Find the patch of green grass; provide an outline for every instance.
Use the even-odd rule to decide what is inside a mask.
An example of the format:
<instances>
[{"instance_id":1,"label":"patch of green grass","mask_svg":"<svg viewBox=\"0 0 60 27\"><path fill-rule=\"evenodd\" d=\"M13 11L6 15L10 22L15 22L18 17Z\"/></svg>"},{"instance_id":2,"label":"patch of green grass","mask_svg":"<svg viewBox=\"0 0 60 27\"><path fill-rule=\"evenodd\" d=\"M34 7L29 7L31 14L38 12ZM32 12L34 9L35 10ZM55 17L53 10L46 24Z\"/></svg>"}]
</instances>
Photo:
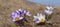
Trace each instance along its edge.
<instances>
[{"instance_id":1,"label":"patch of green grass","mask_svg":"<svg viewBox=\"0 0 60 27\"><path fill-rule=\"evenodd\" d=\"M52 15L49 15L47 17L49 21L52 17Z\"/></svg>"}]
</instances>

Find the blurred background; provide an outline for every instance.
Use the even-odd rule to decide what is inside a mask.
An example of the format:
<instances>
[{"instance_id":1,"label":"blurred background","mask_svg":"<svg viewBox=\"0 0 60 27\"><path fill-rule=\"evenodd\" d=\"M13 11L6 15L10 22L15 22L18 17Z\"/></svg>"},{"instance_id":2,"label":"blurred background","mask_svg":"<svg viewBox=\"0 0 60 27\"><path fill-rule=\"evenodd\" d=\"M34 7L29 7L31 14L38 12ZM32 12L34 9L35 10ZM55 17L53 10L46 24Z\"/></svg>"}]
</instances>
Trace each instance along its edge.
<instances>
[{"instance_id":1,"label":"blurred background","mask_svg":"<svg viewBox=\"0 0 60 27\"><path fill-rule=\"evenodd\" d=\"M51 5L55 6L56 4L56 6L59 5L60 5L60 0L26 0L32 2L39 3L47 5Z\"/></svg>"}]
</instances>

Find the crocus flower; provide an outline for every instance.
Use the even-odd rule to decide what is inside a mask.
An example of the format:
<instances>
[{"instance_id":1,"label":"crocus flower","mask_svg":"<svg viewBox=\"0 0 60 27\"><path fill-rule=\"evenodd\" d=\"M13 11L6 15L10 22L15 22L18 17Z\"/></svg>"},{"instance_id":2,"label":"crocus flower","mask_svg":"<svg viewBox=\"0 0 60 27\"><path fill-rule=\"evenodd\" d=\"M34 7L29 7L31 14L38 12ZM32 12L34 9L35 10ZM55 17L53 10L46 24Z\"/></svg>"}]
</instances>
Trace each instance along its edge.
<instances>
[{"instance_id":1,"label":"crocus flower","mask_svg":"<svg viewBox=\"0 0 60 27\"><path fill-rule=\"evenodd\" d=\"M12 19L12 21L16 21L21 20L26 16L24 15L29 16L31 16L30 12L20 8L20 9L13 11L11 15Z\"/></svg>"},{"instance_id":2,"label":"crocus flower","mask_svg":"<svg viewBox=\"0 0 60 27\"><path fill-rule=\"evenodd\" d=\"M55 8L47 6L45 10L45 13L51 15L53 13L53 9Z\"/></svg>"},{"instance_id":3,"label":"crocus flower","mask_svg":"<svg viewBox=\"0 0 60 27\"><path fill-rule=\"evenodd\" d=\"M23 17L20 17L19 11L15 10L17 11L13 11L11 15L12 19L12 21L17 21L23 19Z\"/></svg>"},{"instance_id":4,"label":"crocus flower","mask_svg":"<svg viewBox=\"0 0 60 27\"><path fill-rule=\"evenodd\" d=\"M40 15L38 12L36 17L35 15L33 21L35 21L35 23L45 22L45 15L44 15L40 13Z\"/></svg>"}]
</instances>

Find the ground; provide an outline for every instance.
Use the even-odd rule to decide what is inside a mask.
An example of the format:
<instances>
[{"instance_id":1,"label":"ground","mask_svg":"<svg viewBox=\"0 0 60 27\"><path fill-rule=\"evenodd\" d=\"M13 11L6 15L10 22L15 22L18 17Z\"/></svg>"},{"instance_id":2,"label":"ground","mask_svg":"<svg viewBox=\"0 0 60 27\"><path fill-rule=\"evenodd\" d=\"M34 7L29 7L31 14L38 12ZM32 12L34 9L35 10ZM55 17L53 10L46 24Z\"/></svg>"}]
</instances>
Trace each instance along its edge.
<instances>
[{"instance_id":1,"label":"ground","mask_svg":"<svg viewBox=\"0 0 60 27\"><path fill-rule=\"evenodd\" d=\"M42 12L43 13L44 8L45 10L45 5L35 3L26 1L27 0L0 0L0 27L17 27L12 21L11 17L10 16L11 12L15 10L18 10L19 8L23 8L30 11L32 15L32 16L27 18L27 19L30 23L29 24L33 26L31 27L60 27L60 20L59 22L60 18L60 8L59 7L55 7L54 13L53 13L51 21L53 22L53 26L47 25L48 24L40 26L36 26L34 22L32 21L33 17L34 14L35 16L37 12ZM29 27L27 23L25 23L27 27L28 26Z\"/></svg>"}]
</instances>

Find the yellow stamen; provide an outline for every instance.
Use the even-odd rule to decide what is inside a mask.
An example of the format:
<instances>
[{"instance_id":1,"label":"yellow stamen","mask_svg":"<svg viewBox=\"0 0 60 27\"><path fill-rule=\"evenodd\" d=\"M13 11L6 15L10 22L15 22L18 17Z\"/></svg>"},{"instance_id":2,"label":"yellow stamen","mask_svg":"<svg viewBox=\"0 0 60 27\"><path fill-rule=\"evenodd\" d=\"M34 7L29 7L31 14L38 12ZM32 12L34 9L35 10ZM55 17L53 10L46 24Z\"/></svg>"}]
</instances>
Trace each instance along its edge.
<instances>
[{"instance_id":1,"label":"yellow stamen","mask_svg":"<svg viewBox=\"0 0 60 27\"><path fill-rule=\"evenodd\" d=\"M14 19L17 21L20 19L17 17Z\"/></svg>"},{"instance_id":2,"label":"yellow stamen","mask_svg":"<svg viewBox=\"0 0 60 27\"><path fill-rule=\"evenodd\" d=\"M46 19L42 18L41 17L40 22L44 22L45 20Z\"/></svg>"}]
</instances>

